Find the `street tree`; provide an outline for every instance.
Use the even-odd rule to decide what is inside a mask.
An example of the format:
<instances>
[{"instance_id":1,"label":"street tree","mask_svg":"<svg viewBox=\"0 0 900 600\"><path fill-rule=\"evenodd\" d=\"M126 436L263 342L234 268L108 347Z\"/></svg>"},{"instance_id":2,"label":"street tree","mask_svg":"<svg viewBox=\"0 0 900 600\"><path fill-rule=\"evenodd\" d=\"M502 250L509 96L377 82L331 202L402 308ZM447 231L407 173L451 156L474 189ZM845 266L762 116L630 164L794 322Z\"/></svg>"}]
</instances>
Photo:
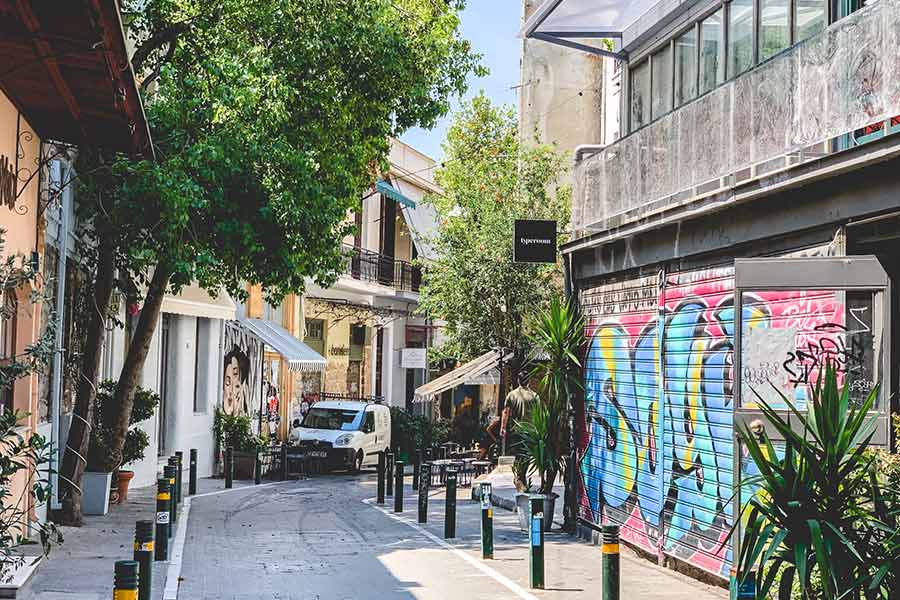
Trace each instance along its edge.
<instances>
[{"instance_id":1,"label":"street tree","mask_svg":"<svg viewBox=\"0 0 900 600\"><path fill-rule=\"evenodd\" d=\"M95 151L82 151L80 208L93 276L93 295L72 425L63 464L63 522L77 524L81 521L79 482L83 471L92 399L96 391L98 360L115 290L141 308L115 392L118 415L110 462L118 464L129 425L135 388L158 321L163 298L193 281L214 293L222 288L242 300L246 283L263 285L270 301L277 304L287 293L302 293L306 277L328 286L341 268L340 241L347 232L346 215L379 171L385 170L390 138L413 126L431 127L448 109L451 96L464 93L466 75L481 70L478 57L459 33L459 13L465 1L385 0L133 0L124 3L132 37L138 41L133 62L139 76L157 159L136 161Z\"/></svg>"},{"instance_id":2,"label":"street tree","mask_svg":"<svg viewBox=\"0 0 900 600\"><path fill-rule=\"evenodd\" d=\"M444 193L430 198L438 213L441 225L433 241L437 258L429 263L421 293L421 311L446 323L447 344L437 352L441 355L467 360L499 347L513 353L509 364L514 382L528 354L527 327L530 317L561 293L561 264L518 264L513 261L514 223L516 219L548 219L557 221L561 241L569 222L569 188L561 180L565 172L563 157L551 146L539 143L523 143L519 135L515 115L511 109L494 105L482 93L461 109L450 127L444 147L446 158L435 176Z\"/></svg>"}]
</instances>

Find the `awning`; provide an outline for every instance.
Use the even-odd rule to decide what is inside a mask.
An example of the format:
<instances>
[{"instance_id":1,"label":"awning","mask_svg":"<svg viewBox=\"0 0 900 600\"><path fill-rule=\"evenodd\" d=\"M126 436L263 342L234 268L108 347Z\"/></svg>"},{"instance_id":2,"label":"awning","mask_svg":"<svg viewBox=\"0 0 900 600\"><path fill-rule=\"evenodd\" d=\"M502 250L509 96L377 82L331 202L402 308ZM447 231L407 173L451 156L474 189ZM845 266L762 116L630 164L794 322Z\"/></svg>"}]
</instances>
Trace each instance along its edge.
<instances>
[{"instance_id":1,"label":"awning","mask_svg":"<svg viewBox=\"0 0 900 600\"><path fill-rule=\"evenodd\" d=\"M234 320L236 316L236 305L226 292L222 291L214 298L205 290L195 284L184 287L178 295L166 295L163 300L161 311L165 313L176 314L188 316L227 320Z\"/></svg>"},{"instance_id":2,"label":"awning","mask_svg":"<svg viewBox=\"0 0 900 600\"><path fill-rule=\"evenodd\" d=\"M596 54L608 55L621 58L619 54L611 52L595 41L602 39L622 39L625 31L660 0L546 0L532 14L525 24L522 31L523 37L538 39L582 50Z\"/></svg>"},{"instance_id":3,"label":"awning","mask_svg":"<svg viewBox=\"0 0 900 600\"><path fill-rule=\"evenodd\" d=\"M288 368L292 371L324 371L326 364L326 359L317 352L295 337L283 327L267 320L240 318L239 323L263 342L267 346L282 356L288 363Z\"/></svg>"},{"instance_id":4,"label":"awning","mask_svg":"<svg viewBox=\"0 0 900 600\"><path fill-rule=\"evenodd\" d=\"M509 358L509 353L502 355L497 351L491 351L439 377L416 389L414 395L414 401L419 402L425 402L429 401L442 392L466 384L475 385L481 383L480 378L487 373L496 370L501 360Z\"/></svg>"},{"instance_id":5,"label":"awning","mask_svg":"<svg viewBox=\"0 0 900 600\"><path fill-rule=\"evenodd\" d=\"M414 208L416 207L416 203L402 194L388 182L385 180L378 180L376 183L376 191L381 194L383 194L393 199L402 205L407 207Z\"/></svg>"},{"instance_id":6,"label":"awning","mask_svg":"<svg viewBox=\"0 0 900 600\"><path fill-rule=\"evenodd\" d=\"M438 217L435 209L431 204L421 203L412 208L404 206L402 210L407 225L409 229L419 257L429 260L435 260L438 256L431 243L437 233L438 225Z\"/></svg>"},{"instance_id":7,"label":"awning","mask_svg":"<svg viewBox=\"0 0 900 600\"><path fill-rule=\"evenodd\" d=\"M96 146L151 158L153 154L149 131L128 53L118 0L69 0L62 2L45 2L0 0L0 87L19 109L41 139Z\"/></svg>"}]
</instances>

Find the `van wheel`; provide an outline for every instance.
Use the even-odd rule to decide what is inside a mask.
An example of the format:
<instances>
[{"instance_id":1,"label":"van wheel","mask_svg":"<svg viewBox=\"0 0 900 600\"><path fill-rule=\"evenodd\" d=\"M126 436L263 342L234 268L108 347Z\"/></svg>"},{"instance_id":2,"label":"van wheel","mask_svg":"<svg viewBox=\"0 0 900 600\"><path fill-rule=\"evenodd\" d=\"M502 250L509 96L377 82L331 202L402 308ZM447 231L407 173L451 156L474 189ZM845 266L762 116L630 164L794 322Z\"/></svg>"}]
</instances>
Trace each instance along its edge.
<instances>
[{"instance_id":1,"label":"van wheel","mask_svg":"<svg viewBox=\"0 0 900 600\"><path fill-rule=\"evenodd\" d=\"M349 470L351 474L356 474L361 471L364 457L362 450L359 450Z\"/></svg>"}]
</instances>

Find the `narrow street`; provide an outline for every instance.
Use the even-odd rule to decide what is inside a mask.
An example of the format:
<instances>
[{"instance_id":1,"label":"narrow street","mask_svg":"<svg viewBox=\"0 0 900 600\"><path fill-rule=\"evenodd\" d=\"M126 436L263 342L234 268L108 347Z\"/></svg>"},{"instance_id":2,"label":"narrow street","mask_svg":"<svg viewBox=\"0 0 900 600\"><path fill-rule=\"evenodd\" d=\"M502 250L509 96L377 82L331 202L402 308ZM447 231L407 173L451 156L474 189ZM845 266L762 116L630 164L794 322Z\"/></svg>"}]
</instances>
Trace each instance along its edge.
<instances>
[{"instance_id":1,"label":"narrow street","mask_svg":"<svg viewBox=\"0 0 900 600\"><path fill-rule=\"evenodd\" d=\"M469 489L460 489L458 509L458 536L451 545L442 543L443 500L438 490L429 504L429 524L422 529L414 525L416 505L407 479L404 515L393 516L391 497L383 508L371 505L375 492L375 475L367 472L357 478L336 474L306 480L195 498L191 506L179 597L192 600L269 598L298 600L359 598L376 599L600 598L600 550L557 532L547 535L547 590L542 592L528 590L527 536L518 529L515 514L495 509L495 560L482 562L479 552L479 504L468 499ZM622 577L623 593L638 593L637 597L694 600L726 597L725 592L684 578L623 554Z\"/></svg>"}]
</instances>

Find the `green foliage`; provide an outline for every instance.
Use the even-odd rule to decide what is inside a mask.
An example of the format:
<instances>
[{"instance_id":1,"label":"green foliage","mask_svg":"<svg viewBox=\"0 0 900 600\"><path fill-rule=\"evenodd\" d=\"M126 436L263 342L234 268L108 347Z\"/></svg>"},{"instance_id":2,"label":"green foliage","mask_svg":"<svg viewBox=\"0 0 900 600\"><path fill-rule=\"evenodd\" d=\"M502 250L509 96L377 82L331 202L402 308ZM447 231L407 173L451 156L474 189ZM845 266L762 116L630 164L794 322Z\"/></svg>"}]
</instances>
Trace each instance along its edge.
<instances>
[{"instance_id":1,"label":"green foliage","mask_svg":"<svg viewBox=\"0 0 900 600\"><path fill-rule=\"evenodd\" d=\"M392 428L391 441L393 448L400 447L407 457L412 458L417 449L424 449L445 443L449 438L448 422L442 420L432 421L426 416L420 415L413 415L401 407L391 407L391 424Z\"/></svg>"},{"instance_id":2,"label":"green foliage","mask_svg":"<svg viewBox=\"0 0 900 600\"><path fill-rule=\"evenodd\" d=\"M560 431L566 431L566 415L551 410L546 404L540 403L522 420L516 421L515 427L519 437L519 453L525 458L528 475L537 473L539 480L538 494L551 494L557 474L565 467L565 440L561 439Z\"/></svg>"},{"instance_id":3,"label":"green foliage","mask_svg":"<svg viewBox=\"0 0 900 600\"><path fill-rule=\"evenodd\" d=\"M213 433L221 449L231 446L236 452L250 453L265 445L264 439L252 434L251 419L248 415L229 415L217 408L214 415Z\"/></svg>"},{"instance_id":4,"label":"green foliage","mask_svg":"<svg viewBox=\"0 0 900 600\"><path fill-rule=\"evenodd\" d=\"M23 565L26 560L22 553L23 547L36 543L22 535L29 528L36 533L43 555L49 554L52 545L63 541L61 535L52 523L40 523L29 509L32 506L37 507L46 503L50 493L49 475L50 445L42 436L36 434L26 435L21 432L19 424L29 416L23 412L8 411L0 413L0 582L4 582L11 570ZM13 478L19 478L23 482L29 474L32 479L31 486L25 484L20 495L14 495L12 489Z\"/></svg>"},{"instance_id":5,"label":"green foliage","mask_svg":"<svg viewBox=\"0 0 900 600\"><path fill-rule=\"evenodd\" d=\"M569 221L569 190L559 182L565 170L562 156L547 145L524 145L519 138L516 119L512 110L495 106L483 94L476 97L457 114L448 132L445 147L446 159L435 175L445 194L429 198L437 210L442 225L433 243L438 259L428 264L421 293L421 311L445 321L449 347L459 360L467 360L499 347L513 351L520 363L528 353L525 332L526 320L558 293L561 278L559 265L534 265L513 263L514 220L524 218L558 220L558 231L566 231Z\"/></svg>"},{"instance_id":6,"label":"green foliage","mask_svg":"<svg viewBox=\"0 0 900 600\"><path fill-rule=\"evenodd\" d=\"M97 472L111 472L118 468L124 467L144 458L145 452L150 443L149 435L143 430L133 426L152 417L160 401L159 395L151 390L139 387L135 391L133 408L130 421L131 426L126 434L121 463L117 465L112 458L112 446L118 409L114 401L117 383L111 379L101 383L94 400L93 417L89 443L87 470Z\"/></svg>"},{"instance_id":7,"label":"green foliage","mask_svg":"<svg viewBox=\"0 0 900 600\"><path fill-rule=\"evenodd\" d=\"M743 482L750 497L742 513L745 524L737 564L742 574L759 567L764 575L759 591L759 598L768 598L777 583L778 597L787 600L798 587L804 598L897 598L900 567L899 495L897 488L880 480L872 467L874 460L867 451L876 423L866 417L879 393L875 388L860 407L849 401L849 386L839 387L834 365L828 365L815 387L807 415L797 412L791 403L793 427L759 397L760 408L770 424L784 440L781 456L765 434L760 438L745 426L737 433L761 473Z\"/></svg>"}]
</instances>

